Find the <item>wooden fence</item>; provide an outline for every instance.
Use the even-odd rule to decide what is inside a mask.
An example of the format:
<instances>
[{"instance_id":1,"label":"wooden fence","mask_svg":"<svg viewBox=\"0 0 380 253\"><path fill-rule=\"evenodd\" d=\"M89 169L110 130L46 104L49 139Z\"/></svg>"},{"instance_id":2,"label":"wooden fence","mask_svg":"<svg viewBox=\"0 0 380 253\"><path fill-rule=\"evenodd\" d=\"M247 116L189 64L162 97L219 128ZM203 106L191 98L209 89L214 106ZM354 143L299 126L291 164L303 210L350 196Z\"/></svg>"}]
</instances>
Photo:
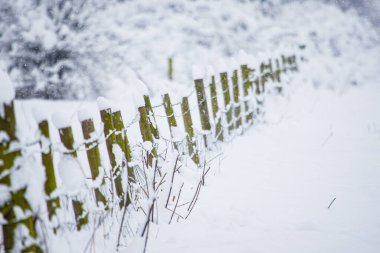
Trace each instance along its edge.
<instances>
[{"instance_id":1,"label":"wooden fence","mask_svg":"<svg viewBox=\"0 0 380 253\"><path fill-rule=\"evenodd\" d=\"M259 65L258 74L247 65L242 65L231 73L223 72L216 76L212 76L206 85L203 79L194 80L195 90L188 96L183 97L179 103L182 115L176 115L169 94L163 94L163 104L152 106L149 95L144 95L145 106L139 107L134 122L125 124L120 110L115 110L104 105L100 110L103 132L101 136L97 136L93 119L86 115L80 118L84 143L76 144L71 125L60 126L58 130L62 146L59 158L69 161L76 161L79 150L85 151L94 186L90 189L93 202L101 218L111 210L123 213L122 218L123 224L127 207L139 197L136 188L144 186L144 170L154 170L154 179L160 167L159 160L166 160L161 147L162 139L156 120L155 108L163 107L172 138L166 142L181 156L187 155L201 170L204 165L205 151L213 149L221 142L230 141L233 136L242 134L259 119L264 107L264 97L268 82L275 83L275 91L281 93L283 89L281 82L283 75L298 70L296 56L292 55L270 60ZM3 114L0 120L1 143L0 148L0 187L7 190L6 199L1 201L3 251L10 252L16 248L24 252L44 252L46 247L38 234L35 223L42 219L50 223L49 228L55 233L63 227L57 219L59 212L73 212L75 230L87 229L92 213L87 209L85 202L89 202L79 193L69 196L57 195L57 170L54 166L54 155L55 149L52 144L49 121L45 119L37 123L40 133L37 143L40 147L41 162L45 171L44 189L47 213L37 213L32 207L25 195L26 187L15 189L12 174L21 168L20 160L28 147L19 146L16 129L17 123L13 102L3 104ZM128 131L130 125L138 122L143 142L136 156L129 142ZM182 118L186 137L177 141L175 134L178 124L177 120ZM194 114L200 117L202 131L196 131L193 125ZM16 232L21 224L26 228L28 236L20 238ZM194 94L197 99L197 105L190 105L188 97ZM109 162L109 171L101 171L103 161ZM107 154L100 153L99 145L106 144ZM161 184L153 179L156 189ZM146 215L150 219L153 206ZM190 202L189 210L193 208ZM168 200L171 193L170 188Z\"/></svg>"}]
</instances>

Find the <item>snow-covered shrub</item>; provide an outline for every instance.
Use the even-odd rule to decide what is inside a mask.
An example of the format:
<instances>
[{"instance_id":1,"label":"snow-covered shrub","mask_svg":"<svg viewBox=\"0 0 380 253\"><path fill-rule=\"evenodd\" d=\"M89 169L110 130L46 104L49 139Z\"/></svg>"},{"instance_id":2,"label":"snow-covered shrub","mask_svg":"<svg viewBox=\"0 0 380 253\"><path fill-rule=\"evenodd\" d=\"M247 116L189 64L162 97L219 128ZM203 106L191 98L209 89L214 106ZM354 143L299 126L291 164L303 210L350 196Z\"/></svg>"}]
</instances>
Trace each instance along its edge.
<instances>
[{"instance_id":1,"label":"snow-covered shrub","mask_svg":"<svg viewBox=\"0 0 380 253\"><path fill-rule=\"evenodd\" d=\"M106 5L92 1L76 0L16 0L3 2L0 6L0 54L8 61L8 70L17 85L17 97L39 97L57 99L66 97L73 98L81 98L92 93L96 90L98 83L94 81L88 71L88 57L86 49L86 35L93 31L88 31L86 23L89 16L98 9L102 9Z\"/></svg>"}]
</instances>

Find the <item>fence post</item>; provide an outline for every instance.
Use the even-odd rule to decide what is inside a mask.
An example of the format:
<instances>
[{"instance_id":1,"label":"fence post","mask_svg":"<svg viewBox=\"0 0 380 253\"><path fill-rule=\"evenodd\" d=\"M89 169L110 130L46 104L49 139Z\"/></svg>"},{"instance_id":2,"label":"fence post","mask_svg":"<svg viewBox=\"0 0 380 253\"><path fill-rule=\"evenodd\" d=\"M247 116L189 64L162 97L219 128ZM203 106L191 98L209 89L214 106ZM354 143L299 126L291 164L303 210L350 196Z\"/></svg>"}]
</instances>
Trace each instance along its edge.
<instances>
[{"instance_id":1,"label":"fence post","mask_svg":"<svg viewBox=\"0 0 380 253\"><path fill-rule=\"evenodd\" d=\"M168 74L169 80L173 80L173 61L172 57L169 57L168 60Z\"/></svg>"},{"instance_id":2,"label":"fence post","mask_svg":"<svg viewBox=\"0 0 380 253\"><path fill-rule=\"evenodd\" d=\"M245 119L245 123L251 125L253 122L253 110L249 109L251 108L248 98L250 94L250 90L254 89L253 88L253 85L249 78L250 72L250 70L246 64L242 65L241 66L241 70L242 74L244 99Z\"/></svg>"},{"instance_id":3,"label":"fence post","mask_svg":"<svg viewBox=\"0 0 380 253\"><path fill-rule=\"evenodd\" d=\"M286 74L288 69L287 68L287 57L286 57L283 55L281 55L282 63L282 72Z\"/></svg>"},{"instance_id":4,"label":"fence post","mask_svg":"<svg viewBox=\"0 0 380 253\"><path fill-rule=\"evenodd\" d=\"M266 67L265 63L261 63L260 66L260 74L261 76L259 77L260 81L260 87L261 85L260 93L265 91L265 85L268 79L268 72L266 72Z\"/></svg>"},{"instance_id":5,"label":"fence post","mask_svg":"<svg viewBox=\"0 0 380 253\"><path fill-rule=\"evenodd\" d=\"M229 134L231 134L231 132L233 129L234 128L232 120L232 112L231 99L229 86L228 81L228 76L227 72L222 72L221 74L220 72L220 77L221 81L223 94L226 113L227 118L227 122Z\"/></svg>"},{"instance_id":6,"label":"fence post","mask_svg":"<svg viewBox=\"0 0 380 253\"><path fill-rule=\"evenodd\" d=\"M100 111L101 119L104 125L104 135L106 139L106 144L109 157L111 166L111 170L112 176L114 180L116 191L116 193L119 198L119 205L121 209L124 205L124 193L122 185L122 178L121 173L122 173L121 169L122 165L117 163L116 158L114 151L114 147L118 144L116 140L114 124L113 123L112 112L110 107L106 108L101 108Z\"/></svg>"},{"instance_id":7,"label":"fence post","mask_svg":"<svg viewBox=\"0 0 380 253\"><path fill-rule=\"evenodd\" d=\"M150 125L151 131L155 139L159 139L159 133L158 128L154 114L154 112L151 103L150 98L148 95L144 95L144 99L146 111L148 115L149 127Z\"/></svg>"},{"instance_id":8,"label":"fence post","mask_svg":"<svg viewBox=\"0 0 380 253\"><path fill-rule=\"evenodd\" d=\"M57 187L56 182L52 152L50 140L50 136L49 125L47 120L43 120L37 124L40 131L41 136L40 145L43 150L41 154L42 163L45 169L45 181L44 186L45 192L48 198L47 203L48 217L50 221L56 213L56 209L60 208L60 201L58 197L52 198L51 199L51 195ZM46 145L47 142L49 147L45 147L44 144Z\"/></svg>"},{"instance_id":9,"label":"fence post","mask_svg":"<svg viewBox=\"0 0 380 253\"><path fill-rule=\"evenodd\" d=\"M163 103L165 110L165 111L167 118L170 131L172 138L173 138L172 126L173 127L177 127L177 123L174 114L174 112L169 95L168 93L167 93L163 95Z\"/></svg>"},{"instance_id":10,"label":"fence post","mask_svg":"<svg viewBox=\"0 0 380 253\"><path fill-rule=\"evenodd\" d=\"M276 59L276 65L275 78L276 76L275 80L279 83L281 82L281 73L280 60L278 59Z\"/></svg>"},{"instance_id":11,"label":"fence post","mask_svg":"<svg viewBox=\"0 0 380 253\"><path fill-rule=\"evenodd\" d=\"M181 105L181 109L184 123L185 129L187 133L187 142L188 150L189 154L194 162L195 163L199 166L199 158L194 139L194 132L193 125L190 108L189 107L188 99L187 97L183 97Z\"/></svg>"},{"instance_id":12,"label":"fence post","mask_svg":"<svg viewBox=\"0 0 380 253\"><path fill-rule=\"evenodd\" d=\"M120 110L113 112L113 120L116 131L116 137L117 141L122 148L126 158L127 162L128 173L128 177L133 178L131 179L135 180L135 176L134 172L133 167L128 164L131 162L131 149L129 144L129 140L127 134L126 129L125 129L122 117L121 112Z\"/></svg>"},{"instance_id":13,"label":"fence post","mask_svg":"<svg viewBox=\"0 0 380 253\"><path fill-rule=\"evenodd\" d=\"M241 113L240 100L239 81L238 72L239 71L235 70L233 72L232 79L231 77L233 87L234 107L235 126L236 129L238 129L241 127L242 123Z\"/></svg>"},{"instance_id":14,"label":"fence post","mask_svg":"<svg viewBox=\"0 0 380 253\"><path fill-rule=\"evenodd\" d=\"M194 81L195 83L195 87L197 95L197 99L198 103L199 111L201 122L202 130L206 131L210 131L211 130L211 126L209 118L209 113L207 105L207 101L204 86L203 79L198 79ZM204 136L205 144L206 149L208 145L207 142L207 138L208 137Z\"/></svg>"},{"instance_id":15,"label":"fence post","mask_svg":"<svg viewBox=\"0 0 380 253\"><path fill-rule=\"evenodd\" d=\"M98 145L97 140L92 140L94 133L95 135L95 130L93 120L90 118L85 119L81 118L81 126L83 135L85 142L86 151L91 174L93 180L96 180L100 173L98 169L102 167ZM105 197L102 193L99 188L94 188L96 202L97 206L100 201L106 208L107 202ZM104 176L101 180L101 185L105 184Z\"/></svg>"},{"instance_id":16,"label":"fence post","mask_svg":"<svg viewBox=\"0 0 380 253\"><path fill-rule=\"evenodd\" d=\"M138 108L138 109L140 116L139 125L142 138L144 142L151 142L153 147L152 146L152 150L149 152L148 159L148 165L151 167L153 163L153 157L156 157L157 159L157 152L154 146L152 134L149 124L147 113L144 105Z\"/></svg>"},{"instance_id":17,"label":"fence post","mask_svg":"<svg viewBox=\"0 0 380 253\"><path fill-rule=\"evenodd\" d=\"M298 67L296 55L292 55L291 58L291 62L292 68L291 68L293 72L297 72L298 71Z\"/></svg>"},{"instance_id":18,"label":"fence post","mask_svg":"<svg viewBox=\"0 0 380 253\"><path fill-rule=\"evenodd\" d=\"M267 67L269 70L268 74L271 78L272 81L275 81L275 74L273 70L273 64L272 59L269 59L269 65L268 63Z\"/></svg>"},{"instance_id":19,"label":"fence post","mask_svg":"<svg viewBox=\"0 0 380 253\"><path fill-rule=\"evenodd\" d=\"M58 128L60 139L66 149L66 153L65 151L64 154L73 156L74 158L78 158L77 153L75 149L74 148L74 139L72 130L73 129L69 126L61 128L59 130ZM82 226L88 224L88 213L85 214L85 209L84 211L83 205L79 200L73 199L72 198L72 202L77 228L77 230L81 230Z\"/></svg>"},{"instance_id":20,"label":"fence post","mask_svg":"<svg viewBox=\"0 0 380 253\"><path fill-rule=\"evenodd\" d=\"M221 115L219 109L217 94L217 90L216 85L215 78L213 75L211 78L210 88L210 92L212 105L212 109L215 125L215 129L216 133L215 134L215 138L219 141L223 142L224 138L223 133L222 122Z\"/></svg>"},{"instance_id":21,"label":"fence post","mask_svg":"<svg viewBox=\"0 0 380 253\"><path fill-rule=\"evenodd\" d=\"M14 211L15 206L19 207L24 212L32 212L31 207L24 195L26 190L25 188L12 192L11 192L9 200L3 202L0 207L1 213L6 221L6 224L2 224L3 241L5 253L13 252L15 241L15 230L18 225L22 224L26 226L30 237L37 240L37 232L36 232L32 216L29 216L21 220L17 220L17 217ZM17 142L18 140L16 136L16 122L13 97L11 101L4 101L0 104L3 108L3 115L0 114L0 130L6 133L6 140L2 140L0 143L0 158L2 161L2 166L0 166L0 174L12 169L17 158L21 157L21 151L19 150L10 151L10 147L13 142ZM0 184L7 188L11 188L11 178L9 174L0 179ZM21 250L25 252L41 252L41 250L35 243Z\"/></svg>"}]
</instances>

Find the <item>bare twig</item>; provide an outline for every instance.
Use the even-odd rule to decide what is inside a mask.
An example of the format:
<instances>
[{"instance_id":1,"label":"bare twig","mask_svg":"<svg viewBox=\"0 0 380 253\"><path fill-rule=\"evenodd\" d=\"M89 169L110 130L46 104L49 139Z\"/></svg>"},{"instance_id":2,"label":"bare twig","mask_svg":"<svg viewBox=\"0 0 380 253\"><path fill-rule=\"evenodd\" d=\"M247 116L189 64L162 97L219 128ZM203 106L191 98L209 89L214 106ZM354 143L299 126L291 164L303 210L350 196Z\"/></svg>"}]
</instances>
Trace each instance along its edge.
<instances>
[{"instance_id":1,"label":"bare twig","mask_svg":"<svg viewBox=\"0 0 380 253\"><path fill-rule=\"evenodd\" d=\"M164 180L167 174L165 173L163 177L161 179L158 185L157 184L157 188L154 190L157 192L161 185L167 181Z\"/></svg>"},{"instance_id":2,"label":"bare twig","mask_svg":"<svg viewBox=\"0 0 380 253\"><path fill-rule=\"evenodd\" d=\"M328 207L329 210L330 208L336 199L336 196L331 202Z\"/></svg>"},{"instance_id":3,"label":"bare twig","mask_svg":"<svg viewBox=\"0 0 380 253\"><path fill-rule=\"evenodd\" d=\"M171 217L169 223L170 224L174 215L179 201L181 193L184 183L182 183L181 188L180 188L176 203L176 204L175 206Z\"/></svg>"},{"instance_id":4,"label":"bare twig","mask_svg":"<svg viewBox=\"0 0 380 253\"><path fill-rule=\"evenodd\" d=\"M196 191L191 202L190 203L189 207L188 208L188 212L190 210L193 203L194 202L199 191L201 186L201 180L198 184Z\"/></svg>"},{"instance_id":5,"label":"bare twig","mask_svg":"<svg viewBox=\"0 0 380 253\"><path fill-rule=\"evenodd\" d=\"M190 208L188 215L187 213L186 219L188 218L192 211L196 203L197 202L201 187L201 180L199 183L199 190L198 188L195 196L194 196L195 198L193 202L193 205L188 207Z\"/></svg>"},{"instance_id":6,"label":"bare twig","mask_svg":"<svg viewBox=\"0 0 380 253\"><path fill-rule=\"evenodd\" d=\"M176 171L176 167L179 159L179 154L176 159L175 164L173 170L172 178L171 181L171 185L170 187L168 196L167 201L165 206L167 209L169 201L171 195L172 187L173 189L174 176Z\"/></svg>"},{"instance_id":7,"label":"bare twig","mask_svg":"<svg viewBox=\"0 0 380 253\"><path fill-rule=\"evenodd\" d=\"M122 216L122 219L120 225L118 237L117 242L116 251L118 251L119 250L121 234L122 234L122 230L124 222L125 216L127 211L128 201L125 201L124 204L124 208ZM128 191L126 191L125 193L125 197L126 195L128 199Z\"/></svg>"},{"instance_id":8,"label":"bare twig","mask_svg":"<svg viewBox=\"0 0 380 253\"><path fill-rule=\"evenodd\" d=\"M141 237L143 237L150 221L150 217L153 210L153 206L155 201L154 199L153 202L149 210L149 212L147 216L147 220L145 224L142 232Z\"/></svg>"}]
</instances>

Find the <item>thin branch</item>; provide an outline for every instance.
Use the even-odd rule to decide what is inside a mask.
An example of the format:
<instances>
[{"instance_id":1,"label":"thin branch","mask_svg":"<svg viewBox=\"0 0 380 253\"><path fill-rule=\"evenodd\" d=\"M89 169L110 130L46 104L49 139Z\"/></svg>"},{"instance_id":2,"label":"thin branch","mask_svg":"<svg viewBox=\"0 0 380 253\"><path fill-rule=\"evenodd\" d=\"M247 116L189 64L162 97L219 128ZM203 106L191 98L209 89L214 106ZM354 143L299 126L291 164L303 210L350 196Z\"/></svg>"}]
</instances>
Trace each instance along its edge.
<instances>
[{"instance_id":1,"label":"thin branch","mask_svg":"<svg viewBox=\"0 0 380 253\"><path fill-rule=\"evenodd\" d=\"M330 208L336 199L336 196L331 202L328 207L329 210Z\"/></svg>"},{"instance_id":2,"label":"thin branch","mask_svg":"<svg viewBox=\"0 0 380 253\"><path fill-rule=\"evenodd\" d=\"M173 186L174 178L174 177L176 170L177 163L179 159L179 155L178 155L175 162L174 169L173 167L173 172L171 181L171 185L170 187L168 196L165 207L167 208L169 203L170 198Z\"/></svg>"},{"instance_id":3,"label":"thin branch","mask_svg":"<svg viewBox=\"0 0 380 253\"><path fill-rule=\"evenodd\" d=\"M171 217L169 223L170 224L174 215L179 201L181 193L184 183L182 183L181 188L180 188L176 203L176 204L175 206Z\"/></svg>"}]
</instances>

